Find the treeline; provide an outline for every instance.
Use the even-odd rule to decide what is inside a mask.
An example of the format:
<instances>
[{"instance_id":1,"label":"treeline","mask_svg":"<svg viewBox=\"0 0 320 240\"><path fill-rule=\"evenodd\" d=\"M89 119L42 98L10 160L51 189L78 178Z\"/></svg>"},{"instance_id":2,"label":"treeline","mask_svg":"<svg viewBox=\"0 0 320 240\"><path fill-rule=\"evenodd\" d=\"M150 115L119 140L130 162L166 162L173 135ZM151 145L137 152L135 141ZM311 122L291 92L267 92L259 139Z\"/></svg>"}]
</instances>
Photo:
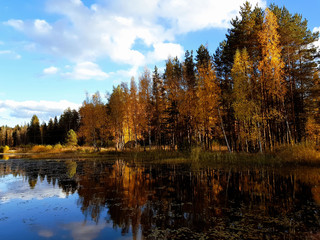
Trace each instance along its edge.
<instances>
[{"instance_id":1,"label":"treeline","mask_svg":"<svg viewBox=\"0 0 320 240\"><path fill-rule=\"evenodd\" d=\"M298 14L292 14L284 7L280 8L272 4L265 10L258 7L252 8L248 2L241 7L240 17L231 21L231 26L226 35L226 40L221 43L214 54L210 54L206 46L201 45L194 56L193 52L187 51L182 62L177 58L169 58L166 62L164 73L160 73L157 67L151 72L146 68L139 78L137 87L136 82L132 77L130 84L124 83L114 88L105 105L98 92L85 100L77 115L77 124L68 126L58 123L60 131L48 126L42 126L41 142L50 143L63 140L68 128L76 130L82 142L97 147L110 146L114 145L117 149L123 149L126 145L137 146L137 145L187 149L193 146L201 146L205 149L210 149L215 144L226 145L230 151L243 151L254 152L270 150L281 144L292 144L310 139L315 142L320 141L320 95L319 52L314 44L318 39L318 33L312 33L307 26L307 21ZM24 128L24 132L30 131L30 126ZM52 124L59 121L55 119Z\"/></svg>"},{"instance_id":2,"label":"treeline","mask_svg":"<svg viewBox=\"0 0 320 240\"><path fill-rule=\"evenodd\" d=\"M32 144L35 145L41 144L46 145L53 145L59 143L65 143L67 138L67 133L71 130L78 131L80 123L80 116L78 112L69 108L58 118L50 119L47 125L44 121L41 125L38 118L35 114L31 119L30 123L23 126L18 125L12 128L6 126L0 127L0 146L9 145L7 146L13 147ZM81 144L81 138L80 141Z\"/></svg>"}]
</instances>

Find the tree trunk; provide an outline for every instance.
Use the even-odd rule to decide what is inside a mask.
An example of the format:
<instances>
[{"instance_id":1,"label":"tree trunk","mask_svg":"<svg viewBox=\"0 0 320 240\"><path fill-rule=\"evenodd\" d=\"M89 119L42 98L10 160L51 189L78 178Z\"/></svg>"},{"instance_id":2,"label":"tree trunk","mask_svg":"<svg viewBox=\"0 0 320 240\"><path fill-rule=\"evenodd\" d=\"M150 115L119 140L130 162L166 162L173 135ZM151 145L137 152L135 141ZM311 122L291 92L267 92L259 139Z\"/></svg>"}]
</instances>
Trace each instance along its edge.
<instances>
[{"instance_id":1,"label":"tree trunk","mask_svg":"<svg viewBox=\"0 0 320 240\"><path fill-rule=\"evenodd\" d=\"M231 151L228 141L224 128L223 120L221 116L219 108L218 107L218 112L220 120L221 127L223 132L226 144L229 152L231 152Z\"/></svg>"}]
</instances>

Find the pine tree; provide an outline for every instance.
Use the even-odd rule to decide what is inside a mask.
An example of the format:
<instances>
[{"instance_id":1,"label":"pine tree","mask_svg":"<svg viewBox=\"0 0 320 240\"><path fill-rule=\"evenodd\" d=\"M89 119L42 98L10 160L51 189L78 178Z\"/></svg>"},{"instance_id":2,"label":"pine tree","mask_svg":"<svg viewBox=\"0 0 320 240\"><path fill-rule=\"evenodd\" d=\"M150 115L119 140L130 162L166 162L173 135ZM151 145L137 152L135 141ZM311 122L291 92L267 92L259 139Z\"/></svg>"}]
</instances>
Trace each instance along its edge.
<instances>
[{"instance_id":1,"label":"pine tree","mask_svg":"<svg viewBox=\"0 0 320 240\"><path fill-rule=\"evenodd\" d=\"M162 78L161 78L157 67L155 66L152 77L152 125L154 135L155 143L159 147L164 143L163 138L165 137L164 133L165 117L165 97L164 86Z\"/></svg>"},{"instance_id":2,"label":"pine tree","mask_svg":"<svg viewBox=\"0 0 320 240\"><path fill-rule=\"evenodd\" d=\"M182 107L180 111L184 120L185 124L185 128L187 132L187 139L189 146L191 146L193 137L195 133L196 123L196 111L198 99L197 98L196 91L197 81L196 83L195 65L193 57L193 52L186 51L185 56L185 60L183 64L183 73L182 90L184 94L182 101Z\"/></svg>"},{"instance_id":3,"label":"pine tree","mask_svg":"<svg viewBox=\"0 0 320 240\"><path fill-rule=\"evenodd\" d=\"M41 138L40 125L38 117L35 115L33 115L31 119L30 125L29 125L27 133L28 138L30 143L36 144L40 144L41 142Z\"/></svg>"},{"instance_id":4,"label":"pine tree","mask_svg":"<svg viewBox=\"0 0 320 240\"><path fill-rule=\"evenodd\" d=\"M297 14L292 14L284 7L280 8L275 5L271 5L270 9L277 17L279 27L278 31L280 35L280 43L282 47L282 58L285 64L283 75L287 83L288 89L285 103L288 116L288 121L292 123L291 128L292 136L295 142L303 139L305 135L305 130L306 116L310 93L314 84L313 77L317 69L316 59L318 55L317 49L314 45L315 41L317 41L319 37L318 33L312 33L307 26L307 20L303 19L301 15Z\"/></svg>"},{"instance_id":5,"label":"pine tree","mask_svg":"<svg viewBox=\"0 0 320 240\"><path fill-rule=\"evenodd\" d=\"M181 109L182 93L181 89L182 73L182 67L177 57L173 58L174 59L169 58L166 63L166 66L164 74L164 86L166 93L166 101L167 99L166 107L166 113L167 117L166 122L168 134L169 135L171 148L174 148L182 142L182 138L181 131L182 127L179 109Z\"/></svg>"}]
</instances>

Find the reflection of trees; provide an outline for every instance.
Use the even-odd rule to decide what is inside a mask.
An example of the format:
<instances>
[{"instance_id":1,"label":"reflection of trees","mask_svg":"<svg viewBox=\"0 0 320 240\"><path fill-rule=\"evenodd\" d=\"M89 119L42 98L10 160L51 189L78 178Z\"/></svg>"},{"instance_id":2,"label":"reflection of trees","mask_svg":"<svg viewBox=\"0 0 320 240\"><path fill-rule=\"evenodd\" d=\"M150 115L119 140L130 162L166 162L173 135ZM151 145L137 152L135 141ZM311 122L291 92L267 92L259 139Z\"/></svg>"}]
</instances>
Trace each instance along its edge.
<instances>
[{"instance_id":1,"label":"reflection of trees","mask_svg":"<svg viewBox=\"0 0 320 240\"><path fill-rule=\"evenodd\" d=\"M320 211L318 207L309 205L311 199L319 204L320 184L320 175L318 169L304 169L291 171L271 169L228 170L220 170L209 168L194 171L187 165L129 165L125 161L119 160L113 162L103 161L34 161L0 161L0 175L12 174L25 176L32 188L39 181L46 180L53 185L57 184L68 194L78 191L79 197L78 203L85 216L91 218L97 222L101 219L100 215L103 210L108 209L107 221L111 219L115 228L121 228L123 233L131 231L135 237L140 229L146 238L158 238L164 236L171 239L181 228L184 232L179 239L196 237L192 233L197 232L213 238L250 238L257 234L262 238L274 237L273 233L283 237L283 232L293 236L299 232L308 231L320 226L315 212ZM310 209L317 209L313 213Z\"/></svg>"},{"instance_id":2,"label":"reflection of trees","mask_svg":"<svg viewBox=\"0 0 320 240\"><path fill-rule=\"evenodd\" d=\"M69 177L70 173L70 169L68 167L68 161L64 162L55 161L29 160L12 160L5 162L0 162L0 176L11 174L14 176L23 176L30 186L30 188L34 188L39 180L42 182L45 180L50 184L54 186L57 185L67 194L73 194L77 189L77 184L74 178Z\"/></svg>"},{"instance_id":3,"label":"reflection of trees","mask_svg":"<svg viewBox=\"0 0 320 240\"><path fill-rule=\"evenodd\" d=\"M156 229L163 231L170 229L179 229L183 226L193 231L208 233L216 228L227 229L233 234L233 228L239 227L239 231L248 232L245 236L250 238L249 233L251 231L253 235L258 233L245 228L250 222L250 227L257 230L262 228L273 229L273 234L286 230L290 233L306 228L303 222L293 224L294 220L289 218L297 218L293 213L306 202L302 199L311 199L310 187L294 174L280 174L275 170L222 171L207 168L196 172L191 172L189 166L168 166L164 165L152 166L130 166L123 161L116 161L112 167L103 167L104 164L85 167L79 177L79 192L82 209L86 215L91 214L93 219L98 220L101 209L107 207L109 216L115 227L120 227L123 232L128 232L131 226L134 235L140 227L144 236L149 236Z\"/></svg>"},{"instance_id":4,"label":"reflection of trees","mask_svg":"<svg viewBox=\"0 0 320 240\"><path fill-rule=\"evenodd\" d=\"M129 167L122 161L116 161L112 167L106 165L102 163L95 163L95 167L83 165L83 171L79 177L79 182L80 188L78 189L79 197L79 203L82 207L82 211L87 215L89 213L94 220L98 221L101 210L104 206L108 206L110 216L115 226L121 227L123 232L128 232L131 225L133 233L137 232L140 222L141 210L142 206L147 202L148 196L152 191L150 191L150 176L144 173L144 169L137 167Z\"/></svg>"}]
</instances>

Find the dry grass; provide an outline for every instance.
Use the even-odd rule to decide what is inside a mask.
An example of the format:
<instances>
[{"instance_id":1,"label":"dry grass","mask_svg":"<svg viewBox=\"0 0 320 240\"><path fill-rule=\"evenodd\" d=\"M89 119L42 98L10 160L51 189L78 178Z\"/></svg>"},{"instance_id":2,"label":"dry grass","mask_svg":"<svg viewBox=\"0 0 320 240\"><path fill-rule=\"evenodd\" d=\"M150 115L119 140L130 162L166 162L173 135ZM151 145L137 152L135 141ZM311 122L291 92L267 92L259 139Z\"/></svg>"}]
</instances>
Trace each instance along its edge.
<instances>
[{"instance_id":1,"label":"dry grass","mask_svg":"<svg viewBox=\"0 0 320 240\"><path fill-rule=\"evenodd\" d=\"M129 160L136 160L144 162L174 162L177 160L181 162L195 163L203 165L221 164L242 165L265 165L284 166L287 164L301 164L299 165L313 164L320 165L320 151L318 151L315 145L304 143L292 145L283 145L271 152L265 154L255 153L229 153L222 150L218 151L205 151L200 147L191 148L191 151L179 152L181 151L152 149L147 148L144 150L143 148L139 149L120 151L115 151L114 148L108 149L102 148L100 152L98 152L92 147L85 146L77 147L69 147L58 144L54 146L37 145L32 147L22 148L23 152L21 152L27 154L29 153L39 155L36 157L42 157L46 156L58 158L70 157L74 156L84 158L106 158L118 156L119 157L124 157ZM20 153L19 149L15 152Z\"/></svg>"},{"instance_id":2,"label":"dry grass","mask_svg":"<svg viewBox=\"0 0 320 240\"><path fill-rule=\"evenodd\" d=\"M275 150L275 155L283 161L287 162L308 163L313 163L320 162L320 153L317 149L315 144L309 143L298 143L300 144L288 145L284 145Z\"/></svg>"}]
</instances>

